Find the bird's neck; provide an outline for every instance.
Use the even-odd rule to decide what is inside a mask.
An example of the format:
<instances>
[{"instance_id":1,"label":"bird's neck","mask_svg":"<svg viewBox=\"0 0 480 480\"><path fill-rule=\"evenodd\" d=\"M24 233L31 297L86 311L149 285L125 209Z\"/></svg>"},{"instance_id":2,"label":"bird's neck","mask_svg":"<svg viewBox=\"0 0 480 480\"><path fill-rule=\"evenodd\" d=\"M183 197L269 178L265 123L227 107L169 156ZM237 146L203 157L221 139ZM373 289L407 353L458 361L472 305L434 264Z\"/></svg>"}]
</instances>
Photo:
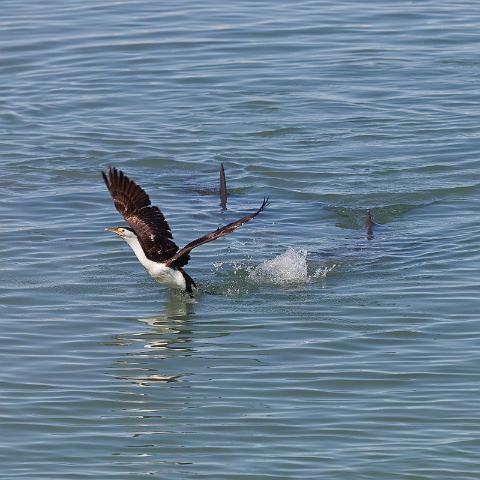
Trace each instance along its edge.
<instances>
[{"instance_id":1,"label":"bird's neck","mask_svg":"<svg viewBox=\"0 0 480 480\"><path fill-rule=\"evenodd\" d=\"M146 256L141 245L139 241L136 237L132 237L134 238L125 238L125 240L131 248L142 265L146 268L148 268L148 267L151 262Z\"/></svg>"}]
</instances>

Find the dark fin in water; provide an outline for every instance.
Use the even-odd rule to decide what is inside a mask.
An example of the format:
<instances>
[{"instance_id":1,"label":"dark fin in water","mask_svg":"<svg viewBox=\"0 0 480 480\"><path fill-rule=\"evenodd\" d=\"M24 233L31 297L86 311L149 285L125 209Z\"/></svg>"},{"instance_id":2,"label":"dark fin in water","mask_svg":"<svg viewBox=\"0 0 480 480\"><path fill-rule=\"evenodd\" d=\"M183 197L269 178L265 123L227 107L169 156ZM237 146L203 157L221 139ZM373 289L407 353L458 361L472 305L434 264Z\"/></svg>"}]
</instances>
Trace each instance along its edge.
<instances>
[{"instance_id":1,"label":"dark fin in water","mask_svg":"<svg viewBox=\"0 0 480 480\"><path fill-rule=\"evenodd\" d=\"M220 170L220 196L221 206L222 210L227 210L227 193L226 180L224 168L223 163L221 163Z\"/></svg>"},{"instance_id":2,"label":"dark fin in water","mask_svg":"<svg viewBox=\"0 0 480 480\"><path fill-rule=\"evenodd\" d=\"M198 288L197 287L194 281L189 275L183 268L179 268L177 269L181 272L184 277L186 282L186 286L185 290L188 295L192 297L193 297L193 286L196 290Z\"/></svg>"},{"instance_id":3,"label":"dark fin in water","mask_svg":"<svg viewBox=\"0 0 480 480\"><path fill-rule=\"evenodd\" d=\"M370 240L374 238L373 232L375 224L373 221L372 216L370 208L367 212L367 216L365 226L366 224L367 234L367 239Z\"/></svg>"}]
</instances>

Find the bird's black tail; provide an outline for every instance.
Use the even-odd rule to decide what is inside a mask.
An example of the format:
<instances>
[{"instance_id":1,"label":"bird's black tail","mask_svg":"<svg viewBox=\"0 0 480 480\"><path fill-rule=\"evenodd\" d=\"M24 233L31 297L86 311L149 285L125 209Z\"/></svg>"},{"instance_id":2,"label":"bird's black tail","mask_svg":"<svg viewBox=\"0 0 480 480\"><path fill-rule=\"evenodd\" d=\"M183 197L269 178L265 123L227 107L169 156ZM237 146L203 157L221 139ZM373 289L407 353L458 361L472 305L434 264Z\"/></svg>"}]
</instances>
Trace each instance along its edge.
<instances>
[{"instance_id":1,"label":"bird's black tail","mask_svg":"<svg viewBox=\"0 0 480 480\"><path fill-rule=\"evenodd\" d=\"M178 268L185 280L186 284L186 286L185 290L191 297L193 293L193 286L196 290L198 288L197 287L194 281L189 275L183 268Z\"/></svg>"}]
</instances>

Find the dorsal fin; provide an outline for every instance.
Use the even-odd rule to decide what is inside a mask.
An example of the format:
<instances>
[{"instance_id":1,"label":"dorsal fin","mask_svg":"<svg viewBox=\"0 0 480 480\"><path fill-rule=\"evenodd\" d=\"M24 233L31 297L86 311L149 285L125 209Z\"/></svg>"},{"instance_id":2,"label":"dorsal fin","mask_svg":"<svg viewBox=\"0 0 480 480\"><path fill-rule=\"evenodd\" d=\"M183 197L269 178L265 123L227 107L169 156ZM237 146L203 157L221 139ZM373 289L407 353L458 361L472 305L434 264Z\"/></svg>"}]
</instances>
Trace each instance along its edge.
<instances>
[{"instance_id":1,"label":"dorsal fin","mask_svg":"<svg viewBox=\"0 0 480 480\"><path fill-rule=\"evenodd\" d=\"M375 225L376 225L373 221L373 220L370 208L367 211L367 216L365 225L367 230L367 237L368 239L372 239L373 237L373 230Z\"/></svg>"},{"instance_id":2,"label":"dorsal fin","mask_svg":"<svg viewBox=\"0 0 480 480\"><path fill-rule=\"evenodd\" d=\"M226 179L225 174L224 167L223 163L221 163L220 168L220 202L222 210L227 210L227 194Z\"/></svg>"}]
</instances>

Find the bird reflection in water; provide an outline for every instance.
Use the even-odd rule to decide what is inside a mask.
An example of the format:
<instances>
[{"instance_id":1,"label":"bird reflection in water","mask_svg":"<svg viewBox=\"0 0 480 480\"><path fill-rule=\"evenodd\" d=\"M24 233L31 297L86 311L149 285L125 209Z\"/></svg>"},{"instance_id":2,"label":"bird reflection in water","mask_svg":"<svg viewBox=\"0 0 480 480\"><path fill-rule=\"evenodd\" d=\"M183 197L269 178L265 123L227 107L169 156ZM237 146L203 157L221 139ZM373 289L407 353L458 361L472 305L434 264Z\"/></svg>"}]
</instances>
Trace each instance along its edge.
<instances>
[{"instance_id":1,"label":"bird reflection in water","mask_svg":"<svg viewBox=\"0 0 480 480\"><path fill-rule=\"evenodd\" d=\"M117 354L110 371L112 377L113 406L107 415L117 426L123 427L123 439L119 437L119 444L112 454L122 466L133 461L149 475L160 476L164 465L191 465L190 459L179 453L185 441L185 433L188 429L183 422L185 412L191 408L190 385L186 375L191 375L191 358L193 354L191 323L195 315L195 304L187 297L173 290L168 297L164 312L155 316L146 318L134 318L127 320L124 333L114 337ZM168 450L172 445L180 447L173 453Z\"/></svg>"},{"instance_id":2,"label":"bird reflection in water","mask_svg":"<svg viewBox=\"0 0 480 480\"><path fill-rule=\"evenodd\" d=\"M149 328L141 331L117 335L110 344L128 348L128 351L124 352L121 359L117 360L115 370L122 370L114 377L129 381L142 387L147 387L155 383L181 381L185 372L175 373L168 372L168 368L171 364L178 371L182 358L190 357L194 351L189 347L192 331L187 327L194 316L195 301L172 290L168 297L165 313L150 318L137 318Z\"/></svg>"}]
</instances>

